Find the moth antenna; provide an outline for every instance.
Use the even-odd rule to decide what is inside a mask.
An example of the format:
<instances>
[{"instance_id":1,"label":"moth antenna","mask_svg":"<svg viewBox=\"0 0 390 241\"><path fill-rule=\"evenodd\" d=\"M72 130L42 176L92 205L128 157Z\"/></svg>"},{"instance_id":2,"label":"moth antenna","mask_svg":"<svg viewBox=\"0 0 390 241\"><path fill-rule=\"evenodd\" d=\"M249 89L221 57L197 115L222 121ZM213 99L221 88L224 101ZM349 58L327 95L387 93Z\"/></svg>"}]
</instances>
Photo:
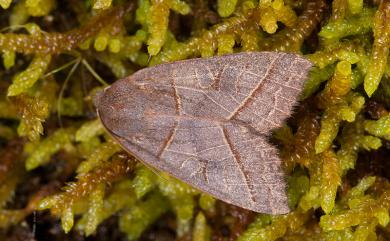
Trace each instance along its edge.
<instances>
[{"instance_id":1,"label":"moth antenna","mask_svg":"<svg viewBox=\"0 0 390 241\"><path fill-rule=\"evenodd\" d=\"M37 215L36 211L33 211L33 219L32 234L34 239L36 236L36 229L37 219Z\"/></svg>"},{"instance_id":2,"label":"moth antenna","mask_svg":"<svg viewBox=\"0 0 390 241\"><path fill-rule=\"evenodd\" d=\"M72 67L67 76L61 88L58 99L57 106L57 116L59 123L59 124L62 128L61 110L61 104L66 87L67 86L70 79L73 74L77 68L81 61L81 57L80 59L79 57Z\"/></svg>"},{"instance_id":3,"label":"moth antenna","mask_svg":"<svg viewBox=\"0 0 390 241\"><path fill-rule=\"evenodd\" d=\"M148 168L156 175L160 178L163 179L163 180L168 182L169 180L164 177L161 174L157 169L150 165L145 162L144 162L140 160L140 162Z\"/></svg>"},{"instance_id":4,"label":"moth antenna","mask_svg":"<svg viewBox=\"0 0 390 241\"><path fill-rule=\"evenodd\" d=\"M150 62L150 61L152 57L153 56L149 55L148 60L148 66Z\"/></svg>"},{"instance_id":5,"label":"moth antenna","mask_svg":"<svg viewBox=\"0 0 390 241\"><path fill-rule=\"evenodd\" d=\"M97 74L95 70L91 67L87 61L88 60L82 59L81 62L94 77L99 82L104 86L107 87L108 85L108 83L104 80L103 79L100 75Z\"/></svg>"}]
</instances>

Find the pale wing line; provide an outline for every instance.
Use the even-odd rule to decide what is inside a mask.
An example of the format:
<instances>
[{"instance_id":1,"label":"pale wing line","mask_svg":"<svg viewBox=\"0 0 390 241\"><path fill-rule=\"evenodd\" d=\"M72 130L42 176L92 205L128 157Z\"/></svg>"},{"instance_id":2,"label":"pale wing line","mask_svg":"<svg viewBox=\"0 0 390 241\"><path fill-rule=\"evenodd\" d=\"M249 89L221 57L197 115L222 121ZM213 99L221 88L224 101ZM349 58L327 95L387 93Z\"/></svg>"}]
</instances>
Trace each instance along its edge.
<instances>
[{"instance_id":1,"label":"pale wing line","mask_svg":"<svg viewBox=\"0 0 390 241\"><path fill-rule=\"evenodd\" d=\"M218 71L218 72L215 76L213 72L209 67L209 66L206 65L207 69L208 69L209 73L212 77L214 79L218 78L217 81L219 82L221 81L221 77L222 75L228 67L231 67L227 64L225 64L224 66L223 64L222 70ZM218 64L220 65L221 63L219 62ZM218 69L220 69L219 67Z\"/></svg>"},{"instance_id":2,"label":"pale wing line","mask_svg":"<svg viewBox=\"0 0 390 241\"><path fill-rule=\"evenodd\" d=\"M215 76L211 69L207 66L205 67L208 69L208 73L211 77L214 81L215 80L211 86L215 84L217 84L217 89L219 90L220 83L221 81L221 77L224 72L229 65L225 64L227 65L224 65L221 71L218 71L218 72Z\"/></svg>"},{"instance_id":3,"label":"pale wing line","mask_svg":"<svg viewBox=\"0 0 390 241\"><path fill-rule=\"evenodd\" d=\"M200 158L199 155L200 154L203 152L205 152L211 150L216 149L220 147L224 147L226 145L218 145L220 146L216 146L206 149L205 149L196 153L197 154L190 157L183 161L180 167L181 170L187 162L195 158L199 158L198 159Z\"/></svg>"},{"instance_id":4,"label":"pale wing line","mask_svg":"<svg viewBox=\"0 0 390 241\"><path fill-rule=\"evenodd\" d=\"M295 64L299 62L298 59L294 59L290 65L287 71L287 72L291 72L291 69L293 69ZM297 77L296 72L292 72L294 73L290 75L288 79L285 83L290 83L293 78ZM291 88L300 92L301 90L289 85L284 85L280 83L280 85L285 86L283 87ZM302 73L298 76L302 76L302 75L303 71Z\"/></svg>"},{"instance_id":5,"label":"pale wing line","mask_svg":"<svg viewBox=\"0 0 390 241\"><path fill-rule=\"evenodd\" d=\"M229 113L231 112L217 102L206 93L202 90L189 87L180 86L176 86L177 89L183 89L192 91L202 93L204 95L217 105L227 112ZM158 86L171 87L171 86L164 84L158 84ZM155 86L157 86L156 83Z\"/></svg>"},{"instance_id":6,"label":"pale wing line","mask_svg":"<svg viewBox=\"0 0 390 241\"><path fill-rule=\"evenodd\" d=\"M271 111L268 112L266 117L265 117L267 120L271 118L269 117L274 114L276 110L277 111L281 112L281 113L286 115L289 116L289 114L284 112L278 108L277 107L277 100L276 93L280 92L281 88L279 86L279 89L274 93L276 94L274 94L272 99L275 100L275 105L272 106ZM261 99L256 99L259 100L261 101Z\"/></svg>"},{"instance_id":7,"label":"pale wing line","mask_svg":"<svg viewBox=\"0 0 390 241\"><path fill-rule=\"evenodd\" d=\"M289 113L287 113L280 109L276 107L268 105L265 106L270 107L272 107L272 109L276 110L286 115L289 115ZM264 104L268 104L268 103L259 98L255 99L257 100Z\"/></svg>"},{"instance_id":8,"label":"pale wing line","mask_svg":"<svg viewBox=\"0 0 390 241\"><path fill-rule=\"evenodd\" d=\"M254 112L252 113L254 114L259 118L273 125L277 125L275 126L279 125L275 123L261 116L260 116ZM224 124L220 121L216 121L217 123L222 124ZM246 96L248 95L243 95L243 94L241 95Z\"/></svg>"},{"instance_id":9,"label":"pale wing line","mask_svg":"<svg viewBox=\"0 0 390 241\"><path fill-rule=\"evenodd\" d=\"M268 204L271 209L272 213L276 213L277 211L273 206L271 200L271 198L269 198L268 201L269 204ZM267 188L269 195L270 193L273 198L274 196L271 189L269 185L267 185Z\"/></svg>"},{"instance_id":10,"label":"pale wing line","mask_svg":"<svg viewBox=\"0 0 390 241\"><path fill-rule=\"evenodd\" d=\"M213 102L224 110L228 113L230 113L230 111L228 110L223 106L216 101L211 97L208 95L207 94L207 93L202 90L199 91L202 93Z\"/></svg>"},{"instance_id":11,"label":"pale wing line","mask_svg":"<svg viewBox=\"0 0 390 241\"><path fill-rule=\"evenodd\" d=\"M280 57L278 57L271 61L271 62L266 72L263 77L257 84L253 89L246 97L236 109L229 115L228 119L230 119L248 102L248 100L252 98L252 96L257 90L261 85L263 81L267 78L271 69L274 64L279 58Z\"/></svg>"},{"instance_id":12,"label":"pale wing line","mask_svg":"<svg viewBox=\"0 0 390 241\"><path fill-rule=\"evenodd\" d=\"M192 120L196 119L197 120L201 120L218 124L226 124L228 121L208 119L206 118L202 118L195 116L177 116L162 114L145 114L145 116L157 116L161 118L162 117L173 118L177 120ZM254 115L259 118L273 125L277 126L279 125L263 117L258 115L257 113L253 112Z\"/></svg>"},{"instance_id":13,"label":"pale wing line","mask_svg":"<svg viewBox=\"0 0 390 241\"><path fill-rule=\"evenodd\" d=\"M215 77L213 73L208 65L206 65L207 71L209 73L207 73L212 80L214 80Z\"/></svg>"},{"instance_id":14,"label":"pale wing line","mask_svg":"<svg viewBox=\"0 0 390 241\"><path fill-rule=\"evenodd\" d=\"M218 126L202 126L200 127L183 128L179 128L176 130L185 130L194 129L198 130L205 129L209 129L218 128Z\"/></svg>"},{"instance_id":15,"label":"pale wing line","mask_svg":"<svg viewBox=\"0 0 390 241\"><path fill-rule=\"evenodd\" d=\"M191 153L190 153L179 151L174 150L170 149L167 149L166 151L175 153L185 155L190 156L190 158L198 158L200 157L195 154ZM271 150L274 148L265 148L267 149L262 148L262 150ZM237 142L240 144L247 142L250 142L248 141L245 141L241 142ZM254 140L256 139L251 139L251 141ZM223 159L219 161L225 160L226 159ZM204 151L203 149L201 152ZM272 163L274 163L273 161Z\"/></svg>"},{"instance_id":16,"label":"pale wing line","mask_svg":"<svg viewBox=\"0 0 390 241\"><path fill-rule=\"evenodd\" d=\"M183 152L170 149L166 149L166 151L167 151L179 154L183 154L189 156L191 156L191 158L198 158L200 157L193 153L191 153ZM203 153L203 152L207 151L221 147L225 146L227 145L217 145L219 146L215 146L205 149L204 149L198 152L197 154ZM260 136L252 139L251 139L238 142L236 143L241 144L254 141L260 139L264 138ZM262 148L262 150L273 150L273 148Z\"/></svg>"},{"instance_id":17,"label":"pale wing line","mask_svg":"<svg viewBox=\"0 0 390 241\"><path fill-rule=\"evenodd\" d=\"M190 158L189 158L183 161L182 166L181 164L180 169L184 167L184 162L186 162L192 159L193 158L194 158L196 157L192 157ZM230 156L226 157L218 161L220 162L224 161L230 158L234 158L234 156Z\"/></svg>"},{"instance_id":18,"label":"pale wing line","mask_svg":"<svg viewBox=\"0 0 390 241\"><path fill-rule=\"evenodd\" d=\"M234 96L229 93L228 94L239 106L240 103Z\"/></svg>"},{"instance_id":19,"label":"pale wing line","mask_svg":"<svg viewBox=\"0 0 390 241\"><path fill-rule=\"evenodd\" d=\"M198 171L201 170L205 167L200 167L200 168L195 171L196 172L191 173L190 177L192 177L201 172ZM208 179L207 175L208 177L207 167L205 170L205 178L208 184ZM230 158L233 158L234 160L234 156L229 156L219 161L221 162ZM221 177L223 178L225 185L229 186L229 184L227 184L226 178L225 176ZM221 166L223 167L223 172L225 172L226 171L225 166ZM184 163L180 168L180 169L184 167Z\"/></svg>"},{"instance_id":20,"label":"pale wing line","mask_svg":"<svg viewBox=\"0 0 390 241\"><path fill-rule=\"evenodd\" d=\"M245 72L253 75L257 77L261 77L261 76L251 71L249 71Z\"/></svg>"},{"instance_id":21,"label":"pale wing line","mask_svg":"<svg viewBox=\"0 0 390 241\"><path fill-rule=\"evenodd\" d=\"M301 90L294 88L296 87L288 86L272 81L271 79L271 82L276 83L279 85L289 88L296 90L301 91ZM283 96L279 96L282 98L289 101L293 101L293 100L286 98ZM248 96L247 94L237 93L239 95L247 97ZM249 86L243 86L247 88L252 88L252 87L248 85ZM244 83L248 83L250 82L241 81Z\"/></svg>"},{"instance_id":22,"label":"pale wing line","mask_svg":"<svg viewBox=\"0 0 390 241\"><path fill-rule=\"evenodd\" d=\"M205 92L202 90L189 87L179 86L175 86L175 89L181 89L188 90L201 93L211 100L214 103L224 110L228 113L230 113L230 111L216 101ZM170 85L164 84L154 84L156 86L171 87ZM239 103L232 95L231 97L238 103ZM147 83L151 85L152 85L152 83Z\"/></svg>"},{"instance_id":23,"label":"pale wing line","mask_svg":"<svg viewBox=\"0 0 390 241\"><path fill-rule=\"evenodd\" d=\"M209 76L214 82L215 77L212 71L208 65L204 66L207 68L208 74L206 75L210 75ZM197 70L196 68L195 70Z\"/></svg>"},{"instance_id":24,"label":"pale wing line","mask_svg":"<svg viewBox=\"0 0 390 241\"><path fill-rule=\"evenodd\" d=\"M274 109L275 110L276 110L288 116L290 116L290 114L285 112L276 106L278 106L279 97L282 91L282 88L280 88L275 92L274 97L275 102ZM287 107L290 111L291 109L291 108L296 101L290 101L291 102L288 102ZM271 115L266 116L268 117Z\"/></svg>"},{"instance_id":25,"label":"pale wing line","mask_svg":"<svg viewBox=\"0 0 390 241\"><path fill-rule=\"evenodd\" d=\"M192 178L197 174L203 172L203 170L205 171L204 175L204 179L205 179L207 183L209 183L208 179L207 170L207 165L209 164L207 164L204 166L202 162L202 167L201 165L198 169L191 173L189 177ZM181 166L180 169L182 168Z\"/></svg>"},{"instance_id":26,"label":"pale wing line","mask_svg":"<svg viewBox=\"0 0 390 241\"><path fill-rule=\"evenodd\" d=\"M261 185L252 185L255 187L263 187L265 185L271 185L275 183L270 183L264 182L266 183L262 183ZM247 184L237 184L239 183L235 184L236 183L232 184L227 184L225 185L232 186L244 186Z\"/></svg>"},{"instance_id":27,"label":"pale wing line","mask_svg":"<svg viewBox=\"0 0 390 241\"><path fill-rule=\"evenodd\" d=\"M245 65L243 71L240 72L237 76L234 82L235 92L238 93L240 92L240 89L239 80L244 72L245 72L247 68Z\"/></svg>"},{"instance_id":28,"label":"pale wing line","mask_svg":"<svg viewBox=\"0 0 390 241\"><path fill-rule=\"evenodd\" d=\"M284 87L299 91L301 91L301 90L289 85L285 85L281 83L273 81L274 80L270 79L270 82L280 85L284 86ZM261 85L261 81L262 82L264 78L267 74L268 70L259 84L255 86L256 89L260 83ZM246 72L258 77L262 77L259 75L255 74L251 72ZM189 90L195 90L199 92L200 90L195 89L188 87ZM253 88L252 86L247 85L242 87ZM298 77L295 75L289 77L289 80L293 78L294 77ZM251 82L247 82L243 80L240 82L245 83L249 83ZM181 86L177 86L180 88L185 88L187 87ZM240 94L246 96L248 95ZM164 86L167 86L165 85L161 84ZM288 80L287 84L289 82ZM240 76L242 75L241 73ZM253 90L252 92L254 92ZM271 63L272 65L272 62Z\"/></svg>"},{"instance_id":29,"label":"pale wing line","mask_svg":"<svg viewBox=\"0 0 390 241\"><path fill-rule=\"evenodd\" d=\"M219 104L213 99L209 96L202 90L190 87L176 85L175 87L178 89L182 89L197 92L199 92L205 95L215 103L225 110L226 111L230 113L227 109ZM150 85L166 87L171 87L170 85L164 84L149 83L145 83L145 85ZM229 94L238 104L239 102L233 96ZM245 94L244 96L246 96Z\"/></svg>"},{"instance_id":30,"label":"pale wing line","mask_svg":"<svg viewBox=\"0 0 390 241\"><path fill-rule=\"evenodd\" d=\"M257 77L261 77L261 76L250 71L247 71L247 67L245 66L243 70L237 77L235 83L236 83L240 82L238 80L243 74L247 73L253 75ZM252 82L245 81L244 79L241 79L240 83L245 83L252 84ZM243 86L251 89L254 87L251 85L243 85ZM240 86L241 88L241 85Z\"/></svg>"},{"instance_id":31,"label":"pale wing line","mask_svg":"<svg viewBox=\"0 0 390 241\"><path fill-rule=\"evenodd\" d=\"M193 159L198 158L199 160L199 156L196 154L200 154L210 150L216 149L220 147L229 147L225 145L218 145L220 146L216 146L206 149L200 151L195 154L186 153L170 149L166 149L166 151L175 153L179 154L183 154L189 156L191 156L190 157L183 161L181 165L180 169L184 167L185 163ZM241 144L258 140L258 139L262 139L262 137L258 137L251 139L238 142L237 143L237 144ZM274 148L262 148L263 152L265 150L271 150ZM219 160L220 161L226 160L226 158Z\"/></svg>"},{"instance_id":32,"label":"pale wing line","mask_svg":"<svg viewBox=\"0 0 390 241\"><path fill-rule=\"evenodd\" d=\"M174 78L178 80L182 79L186 79L186 80L190 78L191 78L191 79L195 77L195 78L198 76L194 75L190 75L182 76L176 76L178 75L174 76Z\"/></svg>"},{"instance_id":33,"label":"pale wing line","mask_svg":"<svg viewBox=\"0 0 390 241\"><path fill-rule=\"evenodd\" d=\"M227 146L229 147L230 151L234 158L233 158L238 166L240 171L242 174L244 178L247 185L246 186L248 190L248 192L251 198L250 199L251 201L255 203L256 202L254 198L253 191L250 187L249 185L249 181L247 176L243 169L243 168L240 158L239 160L239 155L236 155L234 149L233 145L230 142L230 140L227 134L227 130L223 127L221 125L221 129L220 129L224 140Z\"/></svg>"},{"instance_id":34,"label":"pale wing line","mask_svg":"<svg viewBox=\"0 0 390 241\"><path fill-rule=\"evenodd\" d=\"M231 98L238 104L240 104L240 103L234 96L227 92L226 93L222 91L219 91L219 93L225 95L225 97L227 93L227 96ZM225 70L225 69L229 67L228 65L225 65L221 73L222 76L222 74ZM230 114L230 111L229 112Z\"/></svg>"},{"instance_id":35,"label":"pale wing line","mask_svg":"<svg viewBox=\"0 0 390 241\"><path fill-rule=\"evenodd\" d=\"M272 80L269 81L271 82L281 86L295 90L300 91L301 91L301 90L292 86L287 85L277 82L276 82Z\"/></svg>"},{"instance_id":36,"label":"pale wing line","mask_svg":"<svg viewBox=\"0 0 390 241\"><path fill-rule=\"evenodd\" d=\"M237 93L239 95L247 97L248 95L247 94Z\"/></svg>"},{"instance_id":37,"label":"pale wing line","mask_svg":"<svg viewBox=\"0 0 390 241\"><path fill-rule=\"evenodd\" d=\"M291 102L291 101L295 101L293 100L280 95L277 96L282 97L280 98L284 99ZM237 93L239 95L247 97L248 95L247 94ZM267 92L272 93L269 91L265 90L263 91Z\"/></svg>"},{"instance_id":38,"label":"pale wing line","mask_svg":"<svg viewBox=\"0 0 390 241\"><path fill-rule=\"evenodd\" d=\"M171 150L173 149L167 149L166 151L175 153L189 156L196 157L196 158L199 156L194 155L196 154L186 152Z\"/></svg>"},{"instance_id":39,"label":"pale wing line","mask_svg":"<svg viewBox=\"0 0 390 241\"><path fill-rule=\"evenodd\" d=\"M271 79L270 81L281 86L295 90L299 92L302 90L299 90L299 89L289 85L281 83L276 82ZM276 101L278 97L281 97L283 99L287 99L290 103L295 101L284 97L284 96L279 93L281 93L281 89L279 89L274 93L276 94L274 96ZM273 111L269 112L267 116L267 119L275 110L279 111L284 114L286 115L290 115L287 113L286 113L278 108L275 106L273 109ZM291 72L290 71L298 61L296 60L294 60L290 65L288 69L288 72ZM294 74L289 77L287 82L285 83L290 83L291 80L297 76Z\"/></svg>"},{"instance_id":40,"label":"pale wing line","mask_svg":"<svg viewBox=\"0 0 390 241\"><path fill-rule=\"evenodd\" d=\"M275 126L277 126L279 125L275 123L270 120L267 119L259 115L255 112L252 112L252 114L253 114L259 118Z\"/></svg>"},{"instance_id":41,"label":"pale wing line","mask_svg":"<svg viewBox=\"0 0 390 241\"><path fill-rule=\"evenodd\" d=\"M209 73L207 73L208 77L214 81L215 77L211 70L209 66L206 65L205 68L207 68L207 72ZM195 68L195 77L198 81L199 86L202 88L203 88L203 87L200 82L198 72L198 68ZM210 86L205 86L205 88L208 88L214 84L213 82Z\"/></svg>"},{"instance_id":42,"label":"pale wing line","mask_svg":"<svg viewBox=\"0 0 390 241\"><path fill-rule=\"evenodd\" d=\"M294 101L294 100L287 98L281 95L276 95L276 96L281 98L290 102Z\"/></svg>"},{"instance_id":43,"label":"pale wing line","mask_svg":"<svg viewBox=\"0 0 390 241\"><path fill-rule=\"evenodd\" d=\"M291 74L286 82L287 83L295 82L292 80L296 79L296 77L301 77L302 73L301 75L299 75L293 72L293 74ZM289 69L289 72L291 70L291 66ZM292 66L294 64L290 65ZM297 78L299 79L301 78Z\"/></svg>"},{"instance_id":44,"label":"pale wing line","mask_svg":"<svg viewBox=\"0 0 390 241\"><path fill-rule=\"evenodd\" d=\"M218 126L203 126L201 127L184 128L178 128L175 130L180 131L192 129L196 130L207 129L218 128ZM164 125L166 126L159 126L159 128L148 128L148 130L159 131L157 130L165 129L171 127L168 125Z\"/></svg>"},{"instance_id":45,"label":"pale wing line","mask_svg":"<svg viewBox=\"0 0 390 241\"><path fill-rule=\"evenodd\" d=\"M224 120L213 119L196 116L189 116L191 115L185 116L187 115L183 116L173 115L157 113L145 113L145 116L156 117L156 116L160 118L166 117L167 118L172 118L178 120L197 120L214 123L215 124L225 124L229 122Z\"/></svg>"}]
</instances>

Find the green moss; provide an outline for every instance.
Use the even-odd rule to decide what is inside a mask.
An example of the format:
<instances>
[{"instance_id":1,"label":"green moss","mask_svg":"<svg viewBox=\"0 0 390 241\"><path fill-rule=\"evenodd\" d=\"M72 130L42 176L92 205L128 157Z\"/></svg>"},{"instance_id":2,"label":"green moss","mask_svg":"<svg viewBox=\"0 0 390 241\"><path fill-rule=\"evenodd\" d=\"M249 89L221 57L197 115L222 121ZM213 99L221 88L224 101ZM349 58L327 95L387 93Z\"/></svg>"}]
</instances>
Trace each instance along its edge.
<instances>
[{"instance_id":1,"label":"green moss","mask_svg":"<svg viewBox=\"0 0 390 241\"><path fill-rule=\"evenodd\" d=\"M135 173L135 177L134 177L132 185L134 189L136 195L138 199L140 199L146 194L154 188L156 184L156 177L152 171L143 165L139 165Z\"/></svg>"},{"instance_id":2,"label":"green moss","mask_svg":"<svg viewBox=\"0 0 390 241\"><path fill-rule=\"evenodd\" d=\"M98 9L106 9L110 7L112 3L112 0L95 0L93 4L93 8Z\"/></svg>"},{"instance_id":3,"label":"green moss","mask_svg":"<svg viewBox=\"0 0 390 241\"><path fill-rule=\"evenodd\" d=\"M340 21L334 21L330 22L322 28L318 35L326 39L330 39L335 40L339 39L353 35L365 34L372 30L373 18L376 9L364 8L362 12L357 15L344 19Z\"/></svg>"},{"instance_id":4,"label":"green moss","mask_svg":"<svg viewBox=\"0 0 390 241\"><path fill-rule=\"evenodd\" d=\"M366 120L364 124L364 129L369 133L375 136L385 138L383 139L390 140L390 116L385 116L376 121Z\"/></svg>"},{"instance_id":5,"label":"green moss","mask_svg":"<svg viewBox=\"0 0 390 241\"><path fill-rule=\"evenodd\" d=\"M131 240L169 234L183 240L304 240L385 240L389 226L390 188L386 157L390 154L387 143L390 139L388 61L390 42L389 27L390 5L389 1L336 0L332 1L316 0L290 1L285 0L245 1L225 0L138 0L137 4L129 0L91 0L83 1L27 0L20 1L0 0L0 5L3 9L0 38L0 51L2 58L0 96L0 240L9 235L16 239L13 229L33 226L31 213L50 208L50 218L38 220L36 224L48 227L46 231L39 228L40 235L50 235L55 240L61 240L60 231L48 234L48 230L55 230L59 219L68 239L78 240L82 237L115 233ZM296 52L311 60L314 66L306 83L297 112L285 126L276 132L289 183L288 195L291 213L277 216L257 214L225 204L177 180L135 161L131 154L126 154L104 130L95 113L93 101L96 91L144 67L188 58L213 56L245 51L260 51L264 50ZM72 229L80 231L82 236L76 236Z\"/></svg>"},{"instance_id":6,"label":"green moss","mask_svg":"<svg viewBox=\"0 0 390 241\"><path fill-rule=\"evenodd\" d=\"M210 240L210 229L208 225L205 217L202 212L199 212L196 217L195 220L194 226L193 228L194 230L192 238L193 241L206 241Z\"/></svg>"},{"instance_id":7,"label":"green moss","mask_svg":"<svg viewBox=\"0 0 390 241\"><path fill-rule=\"evenodd\" d=\"M13 79L13 84L9 86L8 91L8 96L14 96L26 91L33 86L36 82L42 75L44 71L46 71L51 59L51 55L47 55L45 56L36 56L31 63L28 68L24 71L15 76L14 81Z\"/></svg>"},{"instance_id":8,"label":"green moss","mask_svg":"<svg viewBox=\"0 0 390 241\"><path fill-rule=\"evenodd\" d=\"M161 194L157 193L152 193L145 201L133 206L128 210L124 212L120 218L119 226L122 231L126 233L128 240L135 240L139 238L144 230L150 225L156 221L163 213L167 211L168 207L168 203Z\"/></svg>"},{"instance_id":9,"label":"green moss","mask_svg":"<svg viewBox=\"0 0 390 241\"><path fill-rule=\"evenodd\" d=\"M72 145L71 141L73 137L74 130L70 129L59 129L54 133L46 138L40 143L31 143L30 145L26 145L26 148L29 155L26 161L26 169L31 170L41 165L45 164L51 160L51 156L60 150L66 148L72 149L71 145Z\"/></svg>"},{"instance_id":10,"label":"green moss","mask_svg":"<svg viewBox=\"0 0 390 241\"><path fill-rule=\"evenodd\" d=\"M12 0L1 0L0 2L0 6L5 9L7 9L10 5L12 2Z\"/></svg>"},{"instance_id":11,"label":"green moss","mask_svg":"<svg viewBox=\"0 0 390 241\"><path fill-rule=\"evenodd\" d=\"M217 4L218 6L218 14L222 17L229 17L235 10L237 4L237 0L218 0Z\"/></svg>"}]
</instances>

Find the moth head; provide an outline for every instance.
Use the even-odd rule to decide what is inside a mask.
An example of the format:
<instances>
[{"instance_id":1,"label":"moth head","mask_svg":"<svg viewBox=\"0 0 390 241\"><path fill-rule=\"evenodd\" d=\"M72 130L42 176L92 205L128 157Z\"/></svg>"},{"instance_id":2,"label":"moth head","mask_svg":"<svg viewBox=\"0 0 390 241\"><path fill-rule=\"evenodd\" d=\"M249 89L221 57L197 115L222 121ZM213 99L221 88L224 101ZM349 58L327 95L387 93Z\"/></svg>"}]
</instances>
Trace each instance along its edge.
<instances>
[{"instance_id":1,"label":"moth head","mask_svg":"<svg viewBox=\"0 0 390 241\"><path fill-rule=\"evenodd\" d=\"M93 99L94 106L97 108L100 106L101 102L102 99L105 92L110 88L112 87L110 86L107 87L102 90L98 90L95 94L95 95Z\"/></svg>"},{"instance_id":2,"label":"moth head","mask_svg":"<svg viewBox=\"0 0 390 241\"><path fill-rule=\"evenodd\" d=\"M118 137L130 139L135 143L138 143L143 141L145 130L146 132L149 128L144 120L146 113L153 113L150 109L148 102L150 102L147 98L147 89L134 84L134 82L123 79L118 81L113 85L108 87L101 91L97 92L94 99L94 103L96 107L97 114L106 130L112 135Z\"/></svg>"}]
</instances>

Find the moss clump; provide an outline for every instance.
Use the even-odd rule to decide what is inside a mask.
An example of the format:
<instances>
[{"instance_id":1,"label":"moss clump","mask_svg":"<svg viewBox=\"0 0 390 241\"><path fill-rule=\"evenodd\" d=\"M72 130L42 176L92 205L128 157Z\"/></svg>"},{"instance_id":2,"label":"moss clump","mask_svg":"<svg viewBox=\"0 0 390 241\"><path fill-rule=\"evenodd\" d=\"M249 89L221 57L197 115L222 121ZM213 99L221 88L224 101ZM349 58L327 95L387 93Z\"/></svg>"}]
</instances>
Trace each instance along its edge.
<instances>
[{"instance_id":1,"label":"moss clump","mask_svg":"<svg viewBox=\"0 0 390 241\"><path fill-rule=\"evenodd\" d=\"M0 240L35 240L48 239L59 240L106 240L111 239L152 240L159 236L169 240L305 240L388 240L390 200L389 142L390 138L389 91L390 1L336 0L332 1L316 0L289 1L285 0L216 0L137 0L87 0L83 1L33 0L0 0L1 13L0 52L2 59L0 94ZM258 214L223 203L139 162L124 152L104 131L95 113L92 100L96 92L116 80L144 67L177 60L226 54L235 52L263 50L296 52L305 56L315 64L302 94L302 102L289 122L274 133L274 138L279 142L289 181L289 203L293 211L286 215L275 216Z\"/></svg>"}]
</instances>

